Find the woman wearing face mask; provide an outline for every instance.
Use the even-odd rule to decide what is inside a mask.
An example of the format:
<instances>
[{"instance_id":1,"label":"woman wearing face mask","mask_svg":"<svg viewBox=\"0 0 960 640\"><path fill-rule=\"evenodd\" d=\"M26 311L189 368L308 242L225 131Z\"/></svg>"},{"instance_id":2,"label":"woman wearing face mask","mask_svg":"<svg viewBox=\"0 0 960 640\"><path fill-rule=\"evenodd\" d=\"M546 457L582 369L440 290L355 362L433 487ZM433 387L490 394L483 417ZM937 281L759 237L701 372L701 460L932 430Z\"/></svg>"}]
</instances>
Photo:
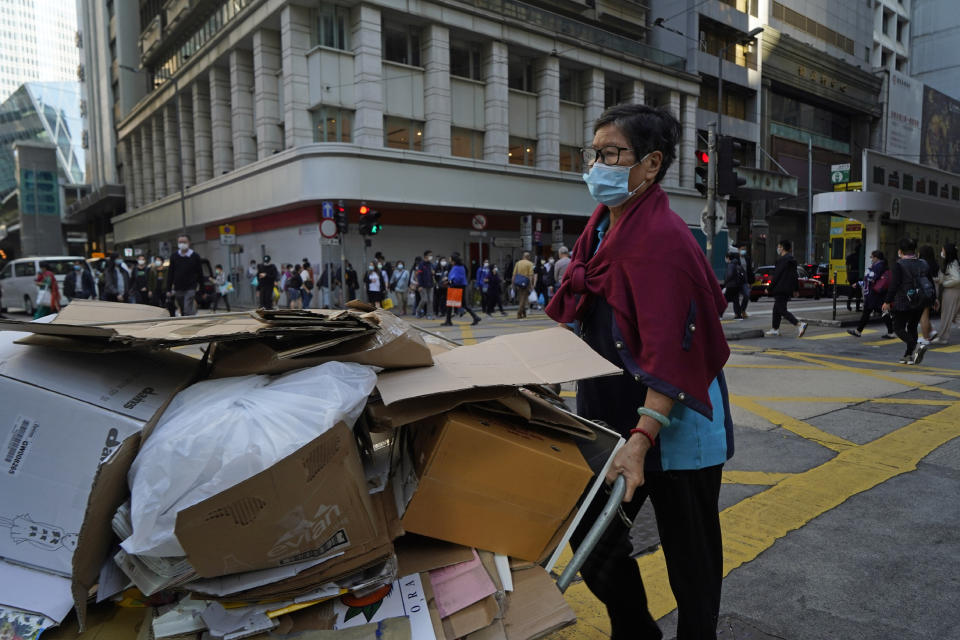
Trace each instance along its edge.
<instances>
[{"instance_id":1,"label":"woman wearing face mask","mask_svg":"<svg viewBox=\"0 0 960 640\"><path fill-rule=\"evenodd\" d=\"M130 302L137 304L148 304L150 300L151 296L148 279L149 274L145 256L138 257L136 265L132 272L131 277Z\"/></svg>"},{"instance_id":2,"label":"woman wearing face mask","mask_svg":"<svg viewBox=\"0 0 960 640\"><path fill-rule=\"evenodd\" d=\"M125 302L127 301L131 286L130 276L123 263L123 259L117 254L113 252L104 268L104 286L102 294L104 300L112 302Z\"/></svg>"},{"instance_id":3,"label":"woman wearing face mask","mask_svg":"<svg viewBox=\"0 0 960 640\"><path fill-rule=\"evenodd\" d=\"M441 313L445 314L446 304L447 290L449 282L449 271L448 262L445 257L440 257L436 270L436 278L437 286L434 295L433 303L434 305L434 315L440 317Z\"/></svg>"},{"instance_id":4,"label":"woman wearing face mask","mask_svg":"<svg viewBox=\"0 0 960 640\"><path fill-rule=\"evenodd\" d=\"M605 422L628 439L612 461L608 482L622 475L627 482L623 511L633 520L648 495L653 503L671 585L678 604L678 638L711 638L716 636L723 569L718 503L723 463L733 454L732 425L722 369L730 353L719 319L726 304L715 274L685 222L672 210L659 182L675 159L681 128L668 111L634 104L611 107L595 122L593 143L582 150L587 187L598 205L575 246L562 284L545 311L557 322L575 324L584 340L599 354L625 369L622 375L590 379L578 382L577 409L582 416ZM660 638L661 633L647 608L643 583L629 537L630 527L616 517L580 571L591 591L606 605L614 640ZM607 499L601 491L570 542L578 547Z\"/></svg>"},{"instance_id":5,"label":"woman wearing face mask","mask_svg":"<svg viewBox=\"0 0 960 640\"><path fill-rule=\"evenodd\" d=\"M221 300L226 308L227 312L231 312L230 304L228 298L228 280L227 275L224 271L222 265L217 264L215 268L215 275L211 279L214 289L214 295L212 305L212 312L216 314Z\"/></svg>"},{"instance_id":6,"label":"woman wearing face mask","mask_svg":"<svg viewBox=\"0 0 960 640\"><path fill-rule=\"evenodd\" d=\"M940 256L943 261L943 268L940 275L939 285L940 291L940 322L938 334L931 342L941 344L948 343L953 323L960 312L960 264L956 244L948 242L941 250Z\"/></svg>"},{"instance_id":7,"label":"woman wearing face mask","mask_svg":"<svg viewBox=\"0 0 960 640\"><path fill-rule=\"evenodd\" d=\"M410 272L406 270L402 261L397 263L390 277L390 287L395 305L396 313L403 315L407 315L408 301L408 290L410 283Z\"/></svg>"},{"instance_id":8,"label":"woman wearing face mask","mask_svg":"<svg viewBox=\"0 0 960 640\"><path fill-rule=\"evenodd\" d=\"M166 307L165 286L164 288L166 274L163 265L163 260L157 256L153 261L148 273L148 289L150 293L150 302L153 306Z\"/></svg>"},{"instance_id":9,"label":"woman wearing face mask","mask_svg":"<svg viewBox=\"0 0 960 640\"><path fill-rule=\"evenodd\" d=\"M367 271L363 278L367 293L367 299L369 303L377 307L382 305L384 285L380 270L377 266L375 262L369 262Z\"/></svg>"}]
</instances>

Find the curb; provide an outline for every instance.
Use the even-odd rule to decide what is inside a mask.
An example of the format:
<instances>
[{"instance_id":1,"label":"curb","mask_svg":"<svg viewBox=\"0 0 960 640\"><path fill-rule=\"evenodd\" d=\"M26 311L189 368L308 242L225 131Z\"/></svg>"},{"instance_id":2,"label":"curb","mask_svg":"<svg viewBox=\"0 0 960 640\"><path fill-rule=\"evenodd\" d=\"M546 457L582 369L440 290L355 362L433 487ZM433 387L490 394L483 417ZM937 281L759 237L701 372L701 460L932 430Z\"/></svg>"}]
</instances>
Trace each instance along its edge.
<instances>
[{"instance_id":1,"label":"curb","mask_svg":"<svg viewBox=\"0 0 960 640\"><path fill-rule=\"evenodd\" d=\"M764 329L745 329L745 330L726 332L725 330L725 337L727 341L736 340L740 340L758 338L762 338L764 334Z\"/></svg>"}]
</instances>

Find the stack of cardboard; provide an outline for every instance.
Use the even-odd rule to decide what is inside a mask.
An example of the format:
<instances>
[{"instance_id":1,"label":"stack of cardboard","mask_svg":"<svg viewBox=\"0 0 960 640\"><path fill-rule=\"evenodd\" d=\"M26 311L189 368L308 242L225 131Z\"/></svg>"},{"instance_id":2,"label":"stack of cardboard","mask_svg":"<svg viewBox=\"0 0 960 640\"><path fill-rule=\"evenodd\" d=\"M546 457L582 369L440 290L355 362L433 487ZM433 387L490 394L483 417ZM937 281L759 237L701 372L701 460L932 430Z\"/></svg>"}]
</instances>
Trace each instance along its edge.
<instances>
[{"instance_id":1,"label":"stack of cardboard","mask_svg":"<svg viewBox=\"0 0 960 640\"><path fill-rule=\"evenodd\" d=\"M160 317L154 308L104 303L72 304L50 324L0 321L0 389L13 422L3 492L17 498L0 512L0 606L41 614L58 624L74 606L81 629L86 625L88 600L118 598L132 583L142 596L162 597L171 604L151 609L150 620L156 638L205 632L214 639L323 630L340 637L524 639L538 637L575 620L547 573L578 516L577 503L620 443L617 437L567 411L546 385L619 372L563 328L499 337L475 346L455 348L424 340L420 332L387 312L339 311L262 312L176 318ZM175 533L187 557L162 559L131 556L115 545L130 533L127 470L175 392L202 378L282 372L335 360L375 365L383 369L363 415L354 427L341 423L258 474L177 513ZM202 362L168 350L199 342L213 345Z\"/></svg>"}]
</instances>

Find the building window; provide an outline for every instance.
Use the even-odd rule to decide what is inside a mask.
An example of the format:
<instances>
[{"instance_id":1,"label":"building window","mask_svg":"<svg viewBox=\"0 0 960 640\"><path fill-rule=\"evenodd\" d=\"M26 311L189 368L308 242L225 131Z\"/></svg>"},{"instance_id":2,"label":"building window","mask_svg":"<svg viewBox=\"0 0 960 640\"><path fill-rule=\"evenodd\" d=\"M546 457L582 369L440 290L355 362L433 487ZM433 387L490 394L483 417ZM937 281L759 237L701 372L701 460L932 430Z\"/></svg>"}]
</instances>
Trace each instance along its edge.
<instances>
[{"instance_id":1,"label":"building window","mask_svg":"<svg viewBox=\"0 0 960 640\"><path fill-rule=\"evenodd\" d=\"M423 149L423 123L406 119L393 117L384 117L384 146L390 148L419 151Z\"/></svg>"},{"instance_id":2,"label":"building window","mask_svg":"<svg viewBox=\"0 0 960 640\"><path fill-rule=\"evenodd\" d=\"M347 25L349 12L347 8L325 3L318 9L314 9L312 40L312 46L321 46L344 50L348 49L347 36L348 32Z\"/></svg>"},{"instance_id":3,"label":"building window","mask_svg":"<svg viewBox=\"0 0 960 640\"><path fill-rule=\"evenodd\" d=\"M929 180L928 185L928 195L932 196L936 196L938 192L938 183L934 180Z\"/></svg>"},{"instance_id":4,"label":"building window","mask_svg":"<svg viewBox=\"0 0 960 640\"><path fill-rule=\"evenodd\" d=\"M382 37L382 44L383 58L390 61L417 67L421 66L420 47L420 30L415 27L390 23L384 25Z\"/></svg>"},{"instance_id":5,"label":"building window","mask_svg":"<svg viewBox=\"0 0 960 640\"><path fill-rule=\"evenodd\" d=\"M536 141L511 137L509 141L508 159L510 164L530 166L535 166Z\"/></svg>"},{"instance_id":6,"label":"building window","mask_svg":"<svg viewBox=\"0 0 960 640\"><path fill-rule=\"evenodd\" d=\"M451 130L451 153L453 156L477 159L483 159L483 132L462 128L453 127Z\"/></svg>"},{"instance_id":7,"label":"building window","mask_svg":"<svg viewBox=\"0 0 960 640\"><path fill-rule=\"evenodd\" d=\"M621 104L622 100L622 88L618 85L605 84L604 89L604 100L605 108Z\"/></svg>"},{"instance_id":8,"label":"building window","mask_svg":"<svg viewBox=\"0 0 960 640\"><path fill-rule=\"evenodd\" d=\"M922 193L920 194L926 193L926 180L923 178L918 178L916 182L916 193Z\"/></svg>"},{"instance_id":9,"label":"building window","mask_svg":"<svg viewBox=\"0 0 960 640\"><path fill-rule=\"evenodd\" d=\"M451 44L450 55L450 75L475 80L482 80L482 53L480 45L472 43L465 43L461 44Z\"/></svg>"},{"instance_id":10,"label":"building window","mask_svg":"<svg viewBox=\"0 0 960 640\"><path fill-rule=\"evenodd\" d=\"M902 188L903 190L912 191L914 187L914 180L912 175L904 173L903 177Z\"/></svg>"},{"instance_id":11,"label":"building window","mask_svg":"<svg viewBox=\"0 0 960 640\"><path fill-rule=\"evenodd\" d=\"M896 188L900 188L900 179L899 172L895 171L891 171L888 175L887 182L888 187Z\"/></svg>"},{"instance_id":12,"label":"building window","mask_svg":"<svg viewBox=\"0 0 960 640\"><path fill-rule=\"evenodd\" d=\"M581 102L581 93L580 88L579 75L577 71L560 65L559 74L559 99L572 102Z\"/></svg>"},{"instance_id":13,"label":"building window","mask_svg":"<svg viewBox=\"0 0 960 640\"><path fill-rule=\"evenodd\" d=\"M951 189L951 199L955 201L956 201L960 200L960 187L954 186Z\"/></svg>"},{"instance_id":14,"label":"building window","mask_svg":"<svg viewBox=\"0 0 960 640\"><path fill-rule=\"evenodd\" d=\"M949 199L950 195L949 194L949 189L950 189L949 185L945 184L944 183L941 187L940 192L940 197L944 199Z\"/></svg>"},{"instance_id":15,"label":"building window","mask_svg":"<svg viewBox=\"0 0 960 640\"><path fill-rule=\"evenodd\" d=\"M508 63L508 87L511 89L529 92L533 92L533 65L531 59L518 56L509 56Z\"/></svg>"},{"instance_id":16,"label":"building window","mask_svg":"<svg viewBox=\"0 0 960 640\"><path fill-rule=\"evenodd\" d=\"M321 107L310 111L313 127L313 136L314 142L337 142L350 143L352 139L352 123L353 115L351 111L327 107Z\"/></svg>"},{"instance_id":17,"label":"building window","mask_svg":"<svg viewBox=\"0 0 960 640\"><path fill-rule=\"evenodd\" d=\"M581 154L578 148L569 146L560 145L560 161L559 163L561 171L575 172L579 173L583 171Z\"/></svg>"},{"instance_id":18,"label":"building window","mask_svg":"<svg viewBox=\"0 0 960 640\"><path fill-rule=\"evenodd\" d=\"M876 184L883 185L885 182L885 170L881 167L875 166L873 169L873 183Z\"/></svg>"}]
</instances>

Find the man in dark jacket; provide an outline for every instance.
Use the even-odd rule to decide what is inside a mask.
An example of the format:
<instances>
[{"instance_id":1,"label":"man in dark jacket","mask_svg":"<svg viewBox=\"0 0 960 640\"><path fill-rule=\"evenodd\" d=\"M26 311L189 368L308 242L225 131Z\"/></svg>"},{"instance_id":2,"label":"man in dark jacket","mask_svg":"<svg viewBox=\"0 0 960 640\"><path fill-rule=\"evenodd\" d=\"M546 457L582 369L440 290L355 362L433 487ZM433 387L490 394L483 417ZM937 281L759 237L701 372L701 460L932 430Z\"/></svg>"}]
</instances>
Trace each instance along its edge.
<instances>
[{"instance_id":1,"label":"man in dark jacket","mask_svg":"<svg viewBox=\"0 0 960 640\"><path fill-rule=\"evenodd\" d=\"M112 253L104 267L104 285L101 294L103 300L113 302L126 302L130 287L130 275L127 270L121 257L117 253Z\"/></svg>"},{"instance_id":2,"label":"man in dark jacket","mask_svg":"<svg viewBox=\"0 0 960 640\"><path fill-rule=\"evenodd\" d=\"M765 336L780 336L780 328L781 318L786 318L789 322L797 327L797 337L803 337L807 327L807 322L799 322L795 316L787 310L787 304L790 298L794 296L798 288L797 262L791 252L792 243L785 239L780 242L777 247L778 259L771 279L770 292L775 298L772 316L772 329L765 332Z\"/></svg>"},{"instance_id":3,"label":"man in dark jacket","mask_svg":"<svg viewBox=\"0 0 960 640\"><path fill-rule=\"evenodd\" d=\"M274 289L278 276L277 266L271 263L271 257L268 255L264 255L263 262L258 268L258 283L257 288L259 295L259 303L261 308L268 309L273 309L274 301Z\"/></svg>"},{"instance_id":4,"label":"man in dark jacket","mask_svg":"<svg viewBox=\"0 0 960 640\"><path fill-rule=\"evenodd\" d=\"M68 299L93 299L95 296L95 285L92 274L85 266L82 261L77 261L73 266L72 272L67 275L64 281L64 293Z\"/></svg>"},{"instance_id":5,"label":"man in dark jacket","mask_svg":"<svg viewBox=\"0 0 960 640\"><path fill-rule=\"evenodd\" d=\"M856 329L848 329L848 333L855 337L861 337L871 315L876 312L881 312L881 308L884 301L892 272L888 271L883 252L875 249L870 256L871 266L866 269L863 280L865 294L862 314ZM887 338L896 337L893 327L892 313L884 312L882 317L888 332L882 337Z\"/></svg>"},{"instance_id":6,"label":"man in dark jacket","mask_svg":"<svg viewBox=\"0 0 960 640\"><path fill-rule=\"evenodd\" d=\"M930 297L923 294L923 280L927 278L929 272L927 263L916 255L917 241L905 236L899 243L898 260L891 268L891 276L890 283L886 291L882 310L886 312L893 311L893 326L896 334L906 345L905 353L898 361L902 364L920 364L927 349L927 344L918 344L917 326ZM931 288L933 283L927 283Z\"/></svg>"},{"instance_id":7,"label":"man in dark jacket","mask_svg":"<svg viewBox=\"0 0 960 640\"><path fill-rule=\"evenodd\" d=\"M860 254L861 248L861 243L856 243L855 247L845 258L845 262L847 277L847 281L849 286L847 304L846 302L848 312L852 310L852 301L856 303L856 311L860 312L863 293L860 287L862 258Z\"/></svg>"},{"instance_id":8,"label":"man in dark jacket","mask_svg":"<svg viewBox=\"0 0 960 640\"><path fill-rule=\"evenodd\" d=\"M190 248L190 239L188 235L183 234L177 237L178 245L178 251L171 255L167 281L168 293L173 296L182 316L191 316L197 314L196 296L198 288L203 279L202 268L202 263L199 255Z\"/></svg>"}]
</instances>

